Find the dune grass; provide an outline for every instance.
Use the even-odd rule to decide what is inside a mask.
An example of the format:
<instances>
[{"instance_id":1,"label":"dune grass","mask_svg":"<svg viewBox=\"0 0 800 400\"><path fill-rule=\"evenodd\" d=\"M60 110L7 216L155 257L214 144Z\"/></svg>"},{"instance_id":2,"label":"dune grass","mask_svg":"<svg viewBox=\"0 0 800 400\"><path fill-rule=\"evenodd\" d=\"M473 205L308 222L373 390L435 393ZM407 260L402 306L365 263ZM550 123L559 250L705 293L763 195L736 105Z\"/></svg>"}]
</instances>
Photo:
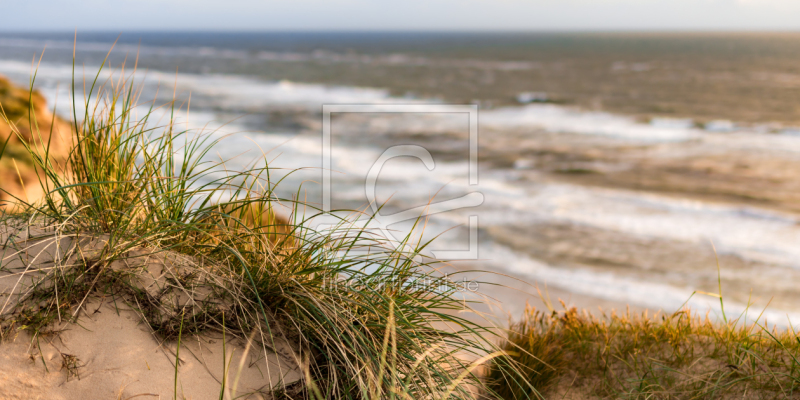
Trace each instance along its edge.
<instances>
[{"instance_id":1,"label":"dune grass","mask_svg":"<svg viewBox=\"0 0 800 400\"><path fill-rule=\"evenodd\" d=\"M293 360L306 378L299 382L280 382L272 395L294 398L381 399L388 398L475 398L479 392L494 398L476 372L480 364L500 354L494 331L457 315L470 307L454 295L458 287L436 271L438 262L420 255L426 244L408 235L399 248L388 246L383 238L353 227L345 217L333 231L315 232L308 221L322 212L293 198L279 198L265 161L239 172L226 169L224 161L210 161L209 151L220 142L207 134L179 129L172 116L178 108L174 102L159 106L139 100L132 76L122 68L111 79L86 84L85 115L74 114L74 142L67 162L53 162L46 147L35 146L15 129L39 177L45 196L38 202L16 197L16 211L2 216L4 258L0 270L16 279L15 292L6 294L0 324L4 336L17 329L28 329L34 336L46 334L53 324L78 321L82 306L92 297L111 296L136 310L156 335L172 340L209 330L223 331L229 337L255 337L263 351L275 351L278 341L291 344ZM179 267L159 293L147 292L140 283L147 271L132 261L149 257L180 259ZM513 376L517 368L505 357L494 362L496 374ZM31 268L32 261L46 252L50 257L42 268ZM169 121L156 121L155 114L169 114ZM278 208L288 210L288 217L277 217ZM530 387L519 375L511 380ZM73 109L78 102L73 81Z\"/></svg>"},{"instance_id":2,"label":"dune grass","mask_svg":"<svg viewBox=\"0 0 800 400\"><path fill-rule=\"evenodd\" d=\"M602 318L564 307L563 311L540 311L529 307L521 320L512 326L512 331L503 347L514 356L509 356L524 365L532 383L549 398L625 398L638 399L669 398L676 399L749 398L757 399L794 398L800 396L800 340L795 332L788 330L766 329L764 321L745 322L742 317L724 322L692 314L688 309L671 314L611 314ZM520 398L528 388L506 385L501 370L490 371L491 386L505 398Z\"/></svg>"}]
</instances>

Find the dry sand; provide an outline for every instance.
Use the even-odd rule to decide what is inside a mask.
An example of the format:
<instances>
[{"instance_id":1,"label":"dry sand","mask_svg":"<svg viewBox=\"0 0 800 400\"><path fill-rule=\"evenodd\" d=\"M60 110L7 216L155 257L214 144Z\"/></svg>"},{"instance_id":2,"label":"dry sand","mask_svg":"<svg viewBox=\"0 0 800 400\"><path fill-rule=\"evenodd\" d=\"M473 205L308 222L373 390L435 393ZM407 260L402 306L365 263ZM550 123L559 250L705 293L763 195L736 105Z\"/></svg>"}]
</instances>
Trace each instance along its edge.
<instances>
[{"instance_id":1,"label":"dry sand","mask_svg":"<svg viewBox=\"0 0 800 400\"><path fill-rule=\"evenodd\" d=\"M117 310L109 298L89 305L77 324L62 324L58 334L45 335L32 344L30 335L22 332L15 338L0 345L0 391L3 399L128 399L137 398L170 399L174 396L176 342L163 343L151 333L149 327L141 322L138 314L130 310ZM301 377L275 354L265 354L258 345L249 347L240 340L228 339L223 358L223 339L218 333L182 337L177 384L178 399L218 399L223 378L223 364L228 364L227 387L233 392L232 386L237 379L236 395L246 399L268 398L262 393L282 382L293 382Z\"/></svg>"},{"instance_id":2,"label":"dry sand","mask_svg":"<svg viewBox=\"0 0 800 400\"><path fill-rule=\"evenodd\" d=\"M175 369L177 341L163 341L137 310L148 309L166 318L182 310L188 314L210 307L228 308L209 295L208 284L214 276L203 276L203 270L195 267L191 272L202 277L191 282L177 277L187 277L187 257L164 251L157 255L141 255L109 264L106 268L132 274L129 283L139 288L151 302L134 308L131 298L98 290L91 291L77 315L77 323L66 322L75 308L60 310L59 322L44 327L34 340L19 322L12 324L0 346L0 399L92 399L175 398ZM266 350L254 340L248 347L247 339L228 333L223 341L222 332L210 328L199 335L182 335L177 380L177 399L219 399L223 380L230 398L261 399L272 388L297 381L301 376L294 360L292 348L285 342L275 343L276 353ZM5 320L20 314L19 304L29 304L32 284L38 282L45 286L51 284L56 268L69 269L92 258L106 238L99 237L83 242L71 237L55 237L35 228L18 230L12 227L1 234L4 244L9 235L15 237L15 244L0 248L3 260L0 276L0 315ZM70 255L69 248L81 250Z\"/></svg>"}]
</instances>

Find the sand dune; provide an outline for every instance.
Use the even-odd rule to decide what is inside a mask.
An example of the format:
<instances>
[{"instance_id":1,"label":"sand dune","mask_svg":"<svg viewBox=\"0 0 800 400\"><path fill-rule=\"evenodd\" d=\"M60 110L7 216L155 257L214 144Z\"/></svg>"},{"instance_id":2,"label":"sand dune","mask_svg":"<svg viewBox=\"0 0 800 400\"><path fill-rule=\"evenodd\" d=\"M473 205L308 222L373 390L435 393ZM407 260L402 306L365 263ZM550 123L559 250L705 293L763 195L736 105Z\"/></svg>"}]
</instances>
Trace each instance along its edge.
<instances>
[{"instance_id":1,"label":"sand dune","mask_svg":"<svg viewBox=\"0 0 800 400\"><path fill-rule=\"evenodd\" d=\"M225 311L229 307L211 294L211 275L206 276L186 262L185 256L169 252L153 254L152 250L138 249L104 267L90 265L107 238L100 236L81 240L49 234L41 230L16 230L12 228L3 235L3 269L0 273L0 302L4 342L0 344L0 392L5 399L87 399L174 398L175 388L179 399L218 399L223 385L230 398L261 399L272 388L296 381L300 378L291 347L280 341L271 346L277 353L267 351L261 343L264 339L255 333L249 338L237 336L233 328L225 335L218 329L195 329L200 334L181 334L182 321L177 335L166 328L185 318L187 327L213 310ZM139 291L137 296L118 288L100 290L100 282L86 294L81 307L62 307L53 313L53 296L40 301L42 292L55 285L53 281L69 275L71 269L77 269L87 276L125 276L127 284ZM51 316L58 314L53 323L33 327L45 307ZM92 268L107 268L104 274L96 271ZM170 340L164 339L164 332L171 332ZM176 358L180 359L176 377L175 366ZM182 340L177 354L177 336ZM77 316L74 322L69 321L72 314Z\"/></svg>"},{"instance_id":2,"label":"sand dune","mask_svg":"<svg viewBox=\"0 0 800 400\"><path fill-rule=\"evenodd\" d=\"M76 324L62 324L53 329L59 333L44 335L32 343L28 333L19 333L15 338L0 345L0 391L4 399L131 399L136 398L173 399L175 383L174 369L176 345L174 341L164 342L152 333L147 325L142 323L138 314L128 309L116 309L111 299L98 299L88 306ZM265 354L258 345L246 346L243 340L228 338L223 355L223 342L221 334L212 333L182 338L177 383L177 399L218 399L223 379L223 364L227 364L228 371L226 385L235 398L254 399L268 398L264 393L281 382L290 382L299 379L297 371L287 367L275 354Z\"/></svg>"}]
</instances>

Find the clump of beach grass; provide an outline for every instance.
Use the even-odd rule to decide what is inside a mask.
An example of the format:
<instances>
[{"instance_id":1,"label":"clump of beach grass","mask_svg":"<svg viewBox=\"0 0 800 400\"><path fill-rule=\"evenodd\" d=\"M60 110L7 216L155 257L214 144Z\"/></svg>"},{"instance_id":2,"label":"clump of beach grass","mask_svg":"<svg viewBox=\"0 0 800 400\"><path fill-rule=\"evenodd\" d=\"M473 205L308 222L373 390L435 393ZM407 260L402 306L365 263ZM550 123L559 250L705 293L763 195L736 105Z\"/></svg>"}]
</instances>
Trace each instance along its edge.
<instances>
[{"instance_id":1,"label":"clump of beach grass","mask_svg":"<svg viewBox=\"0 0 800 400\"><path fill-rule=\"evenodd\" d=\"M82 307L93 298L106 296L137 311L155 335L171 340L209 330L221 331L230 337L253 337L263 351L280 351L278 342L287 344L291 360L306 376L301 382L278 382L273 394L301 398L377 399L390 398L474 398L483 384L476 371L481 364L501 353L494 343L495 331L458 316L470 306L454 295L455 285L436 271L438 262L421 256L426 244L407 236L400 247L388 246L384 239L354 227L346 217L331 231L317 232L307 222L322 213L312 205L277 196L266 161L237 172L227 169L224 161L209 161L208 153L221 139L179 128L173 117L178 107L174 101L160 106L140 101L132 76L122 67L106 81L96 78L87 85L83 116L73 111L74 142L66 162L54 162L46 147L37 146L15 130L38 174L44 197L36 201L16 197L14 212L2 215L3 260L0 271L8 289L2 296L0 327L5 337L22 328L36 337L51 334L54 324L78 321ZM496 360L495 371L513 375L516 369L512 361ZM148 267L153 259L161 260L164 277L160 284ZM76 85L73 77L73 110L77 110ZM159 113L168 115L168 121L154 121ZM277 217L278 207L287 211L288 217Z\"/></svg>"},{"instance_id":2,"label":"clump of beach grass","mask_svg":"<svg viewBox=\"0 0 800 400\"><path fill-rule=\"evenodd\" d=\"M522 319L511 326L511 332L502 346L514 360L522 365L531 382L547 396L557 398L623 398L640 399L663 398L686 399L727 398L753 398L764 399L797 397L800 386L800 339L792 329L768 329L765 321L745 321L744 316L731 320L718 321L705 316L694 315L687 309L672 314L624 313L599 316L564 307L563 311L527 309ZM527 388L509 384L501 369L490 369L487 380L490 386L506 398L524 398Z\"/></svg>"}]
</instances>

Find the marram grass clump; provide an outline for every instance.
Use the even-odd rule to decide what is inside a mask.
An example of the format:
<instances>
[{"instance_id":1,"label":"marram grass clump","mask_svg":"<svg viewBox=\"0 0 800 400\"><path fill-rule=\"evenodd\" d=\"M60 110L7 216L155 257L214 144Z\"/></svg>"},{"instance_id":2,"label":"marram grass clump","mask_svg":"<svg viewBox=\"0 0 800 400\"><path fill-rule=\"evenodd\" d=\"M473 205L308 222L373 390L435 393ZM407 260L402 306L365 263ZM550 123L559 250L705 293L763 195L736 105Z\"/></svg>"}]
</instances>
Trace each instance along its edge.
<instances>
[{"instance_id":1,"label":"marram grass clump","mask_svg":"<svg viewBox=\"0 0 800 400\"><path fill-rule=\"evenodd\" d=\"M3 258L0 267L0 327L5 336L23 328L34 336L58 334L50 329L57 323L79 322L82 308L95 297L109 296L139 312L141 318L161 340L181 340L181 336L217 329L230 336L254 337L264 351L289 350L291 361L304 373L301 382L283 382L272 394L294 398L406 399L475 398L484 386L477 373L481 364L500 354L492 330L457 316L469 306L442 287L457 287L434 273L437 262L420 256L425 245L407 237L400 248L388 246L384 239L353 227L345 217L338 228L320 233L309 228L308 220L320 214L313 205L278 197L266 164L232 172L207 154L220 142L200 133L179 129L171 116L164 124L151 119L157 114L172 116L179 107L173 102L163 105L140 102L132 77L122 69L106 82L93 81L87 88L84 115L74 114L72 146L65 162L54 162L46 147L36 145L16 128L11 132L24 145L44 195L35 200L16 197L14 212L1 216ZM514 364L503 359L495 362L495 373L515 375ZM510 378L529 387L523 377ZM435 282L429 285L413 285L415 281Z\"/></svg>"},{"instance_id":2,"label":"marram grass clump","mask_svg":"<svg viewBox=\"0 0 800 400\"><path fill-rule=\"evenodd\" d=\"M548 398L716 399L779 399L800 397L800 338L791 330L766 329L762 321L746 323L743 318L721 323L685 310L672 314L615 314L599 317L567 307L562 311L543 312L529 307L520 321L512 326L508 339L501 346L509 353L508 357L519 363L532 384ZM509 384L499 368L489 370L489 386L506 398L522 398L526 395L533 395L527 388Z\"/></svg>"}]
</instances>

